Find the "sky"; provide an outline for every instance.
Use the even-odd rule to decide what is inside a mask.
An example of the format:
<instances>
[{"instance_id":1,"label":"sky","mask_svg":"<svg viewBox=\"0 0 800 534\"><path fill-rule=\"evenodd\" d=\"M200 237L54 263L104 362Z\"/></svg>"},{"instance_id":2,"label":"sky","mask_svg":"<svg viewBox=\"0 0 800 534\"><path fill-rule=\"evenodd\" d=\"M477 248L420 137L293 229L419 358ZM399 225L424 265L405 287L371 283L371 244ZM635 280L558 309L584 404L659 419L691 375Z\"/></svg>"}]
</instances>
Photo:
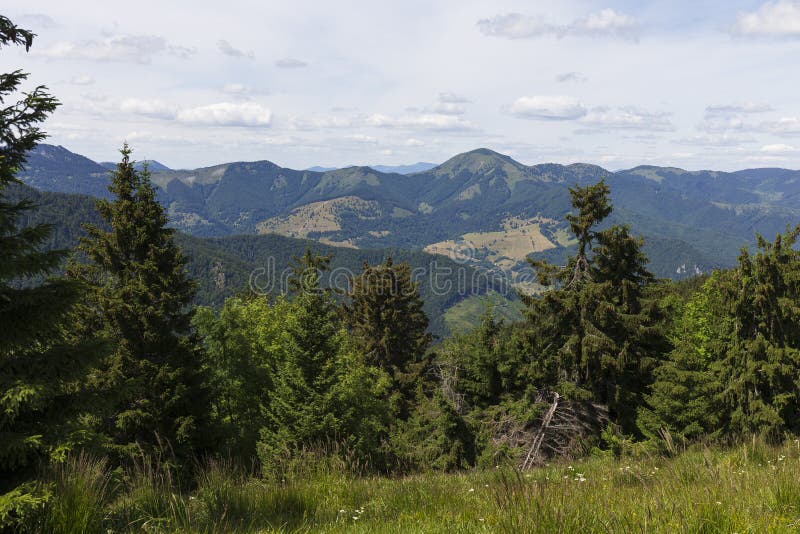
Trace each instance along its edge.
<instances>
[{"instance_id":1,"label":"sky","mask_svg":"<svg viewBox=\"0 0 800 534\"><path fill-rule=\"evenodd\" d=\"M485 146L528 164L587 162L615 170L644 164L722 170L762 167L800 168L800 0L754 1L727 0L615 1L336 0L186 1L5 0L0 13L38 34L30 53L11 48L0 49L1 72L19 68L31 73L30 83L46 85L63 104L46 124L49 140L98 161L117 160L122 142L130 143L137 159L154 159L173 168L194 168L232 161L269 160L286 167L408 164L420 161L439 163L458 153Z\"/></svg>"}]
</instances>

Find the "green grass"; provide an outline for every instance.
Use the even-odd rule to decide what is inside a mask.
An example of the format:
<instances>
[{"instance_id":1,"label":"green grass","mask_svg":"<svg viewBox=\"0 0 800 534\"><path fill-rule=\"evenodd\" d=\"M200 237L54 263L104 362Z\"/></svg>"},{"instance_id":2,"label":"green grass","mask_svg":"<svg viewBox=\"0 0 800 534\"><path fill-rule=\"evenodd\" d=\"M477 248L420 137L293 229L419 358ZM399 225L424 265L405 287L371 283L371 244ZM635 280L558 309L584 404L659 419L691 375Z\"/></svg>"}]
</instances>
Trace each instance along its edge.
<instances>
[{"instance_id":1,"label":"green grass","mask_svg":"<svg viewBox=\"0 0 800 534\"><path fill-rule=\"evenodd\" d=\"M351 476L342 470L307 469L276 481L249 476L223 463L212 463L203 470L192 492L182 492L156 468L139 469L110 493L102 462L72 462L63 468L44 525L69 524L70 528L51 531L143 532L625 532L796 532L800 527L800 443L791 442L776 448L757 443L726 450L698 448L672 458L652 457L616 460L605 455L555 464L522 473L505 467L457 474L424 474L399 478ZM63 481L75 480L78 488L92 487L89 498L81 499ZM74 469L73 476L64 477L64 469Z\"/></svg>"}]
</instances>

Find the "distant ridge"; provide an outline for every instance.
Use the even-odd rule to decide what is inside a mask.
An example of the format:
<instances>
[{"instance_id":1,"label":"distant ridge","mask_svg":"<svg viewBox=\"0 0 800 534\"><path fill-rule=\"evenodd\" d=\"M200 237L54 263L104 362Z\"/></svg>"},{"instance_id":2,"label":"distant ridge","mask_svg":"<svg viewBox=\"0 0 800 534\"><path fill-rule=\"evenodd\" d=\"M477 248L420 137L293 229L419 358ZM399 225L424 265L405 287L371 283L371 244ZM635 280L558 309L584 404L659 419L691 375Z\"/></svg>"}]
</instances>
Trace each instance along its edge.
<instances>
[{"instance_id":1,"label":"distant ridge","mask_svg":"<svg viewBox=\"0 0 800 534\"><path fill-rule=\"evenodd\" d=\"M616 172L591 164L525 164L485 147L456 155L437 166L400 176L398 167L365 166L320 170L292 170L267 161L233 162L192 170L151 169L160 200L167 208L171 226L196 236L271 233L349 247L366 248L424 249L507 274L517 280L528 268L525 258L530 252L562 262L572 247L564 217L571 209L569 187L607 180L615 210L607 223L624 223L646 240L652 270L659 276L678 278L734 264L740 247L752 245L756 232L769 237L800 221L800 171L781 169L752 169L735 172L691 171L669 167L643 166ZM41 190L107 196L108 169L63 147L41 145L30 153L27 165L19 174L22 181Z\"/></svg>"},{"instance_id":2,"label":"distant ridge","mask_svg":"<svg viewBox=\"0 0 800 534\"><path fill-rule=\"evenodd\" d=\"M144 160L142 161L136 161L134 164L134 168L137 170L142 170L146 164L150 172L168 171L173 170L168 167L155 160ZM110 170L116 169L117 163L115 162L100 162L100 165Z\"/></svg>"},{"instance_id":3,"label":"distant ridge","mask_svg":"<svg viewBox=\"0 0 800 534\"><path fill-rule=\"evenodd\" d=\"M426 162L418 162L413 164L392 166L384 165L370 165L371 168L377 171L387 173L410 174L429 170L437 166L437 164Z\"/></svg>"},{"instance_id":4,"label":"distant ridge","mask_svg":"<svg viewBox=\"0 0 800 534\"><path fill-rule=\"evenodd\" d=\"M384 173L411 174L418 172L423 172L431 169L437 166L437 164L424 162L418 162L413 164L392 166L390 165L369 165L368 167L376 171ZM335 167L314 166L307 169L306 170L317 172L327 172L339 169Z\"/></svg>"}]
</instances>

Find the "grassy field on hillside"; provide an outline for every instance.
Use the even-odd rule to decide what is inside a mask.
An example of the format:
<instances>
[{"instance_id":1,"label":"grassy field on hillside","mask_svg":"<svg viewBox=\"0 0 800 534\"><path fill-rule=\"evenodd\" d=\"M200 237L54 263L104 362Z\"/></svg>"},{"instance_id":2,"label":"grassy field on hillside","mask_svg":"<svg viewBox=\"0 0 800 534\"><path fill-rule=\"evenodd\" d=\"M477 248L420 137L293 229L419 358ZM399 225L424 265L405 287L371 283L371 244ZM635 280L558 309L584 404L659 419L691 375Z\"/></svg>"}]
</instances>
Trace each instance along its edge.
<instances>
[{"instance_id":1,"label":"grassy field on hillside","mask_svg":"<svg viewBox=\"0 0 800 534\"><path fill-rule=\"evenodd\" d=\"M350 476L334 462L300 462L280 481L233 474L231 470L214 464L203 471L192 491L182 492L167 473L153 466L142 466L124 475L106 472L103 463L80 457L69 462L50 478L53 497L33 527L39 531L88 532L550 532L796 532L800 527L800 443L796 441L775 448L756 443L727 450L699 448L671 458L617 459L599 456L570 462L560 462L522 473L506 467L458 474L430 474L393 478Z\"/></svg>"}]
</instances>

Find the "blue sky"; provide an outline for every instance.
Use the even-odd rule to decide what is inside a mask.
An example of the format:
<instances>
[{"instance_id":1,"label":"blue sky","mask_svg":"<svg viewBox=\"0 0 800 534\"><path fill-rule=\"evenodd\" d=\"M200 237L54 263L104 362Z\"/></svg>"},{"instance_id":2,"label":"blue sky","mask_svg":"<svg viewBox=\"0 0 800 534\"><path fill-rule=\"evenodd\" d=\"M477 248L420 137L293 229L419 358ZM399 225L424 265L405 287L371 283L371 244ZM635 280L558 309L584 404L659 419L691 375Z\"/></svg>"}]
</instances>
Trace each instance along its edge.
<instances>
[{"instance_id":1,"label":"blue sky","mask_svg":"<svg viewBox=\"0 0 800 534\"><path fill-rule=\"evenodd\" d=\"M800 1L593 2L479 1L293 1L163 2L73 2L5 0L3 14L39 33L30 54L6 48L0 52L0 69L22 68L32 73L32 82L47 84L63 104L46 126L53 142L97 160L115 159L123 140L131 142L139 159L156 159L177 169L237 160L267 159L288 167L439 162L459 152L486 146L530 164L544 162L590 162L614 169L646 164L727 170L767 166L800 168Z\"/></svg>"}]
</instances>

